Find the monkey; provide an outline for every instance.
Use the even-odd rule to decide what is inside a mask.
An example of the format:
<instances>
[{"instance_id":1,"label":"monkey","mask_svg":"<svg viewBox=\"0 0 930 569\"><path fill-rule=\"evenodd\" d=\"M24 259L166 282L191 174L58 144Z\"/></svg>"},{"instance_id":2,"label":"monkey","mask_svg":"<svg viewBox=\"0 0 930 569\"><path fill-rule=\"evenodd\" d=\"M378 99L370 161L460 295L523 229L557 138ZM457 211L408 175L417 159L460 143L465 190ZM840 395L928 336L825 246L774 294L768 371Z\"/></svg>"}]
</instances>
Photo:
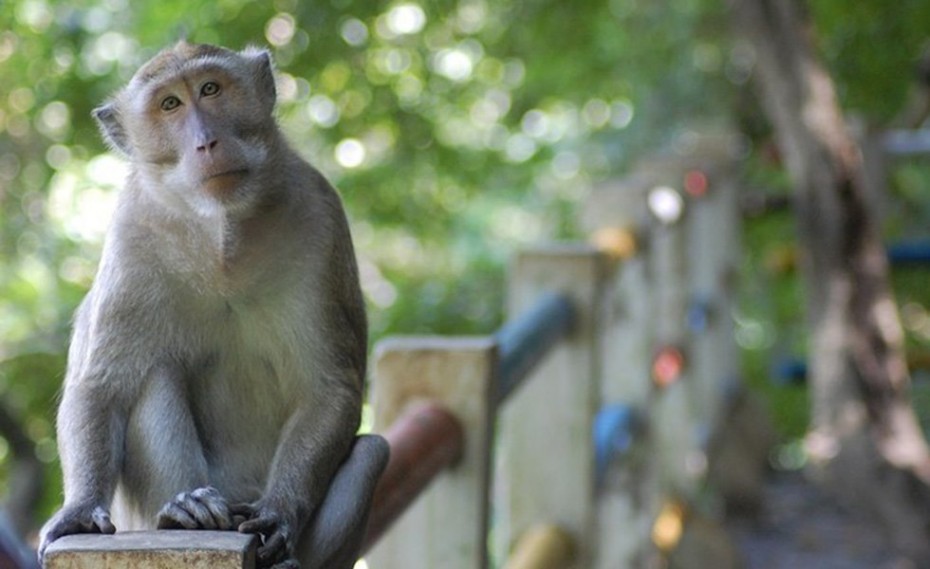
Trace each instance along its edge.
<instances>
[{"instance_id":1,"label":"monkey","mask_svg":"<svg viewBox=\"0 0 930 569\"><path fill-rule=\"evenodd\" d=\"M356 439L360 419L367 354L367 321L350 231L340 197L322 174L291 149L275 119L276 94L273 64L268 51L252 47L240 51L183 41L157 54L93 114L107 143L131 165L107 231L97 276L76 312L57 421L57 438L64 481L64 504L41 530L40 560L49 543L67 534L162 528L215 529L260 534L257 560L262 567L352 567L352 549L359 546L374 484L389 452L380 436ZM343 537L352 542L347 553L336 543Z\"/></svg>"}]
</instances>

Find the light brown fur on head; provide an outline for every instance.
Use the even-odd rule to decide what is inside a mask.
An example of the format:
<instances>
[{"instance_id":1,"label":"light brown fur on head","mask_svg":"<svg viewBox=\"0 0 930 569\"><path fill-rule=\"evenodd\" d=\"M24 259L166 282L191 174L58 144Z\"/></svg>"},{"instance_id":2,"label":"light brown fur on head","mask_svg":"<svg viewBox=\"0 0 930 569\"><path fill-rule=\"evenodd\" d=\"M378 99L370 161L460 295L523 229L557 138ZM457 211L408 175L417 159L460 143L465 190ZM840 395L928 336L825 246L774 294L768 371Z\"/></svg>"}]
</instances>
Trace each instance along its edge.
<instances>
[{"instance_id":1,"label":"light brown fur on head","mask_svg":"<svg viewBox=\"0 0 930 569\"><path fill-rule=\"evenodd\" d=\"M260 60L267 65L267 69L271 72L271 59L266 50L249 46L240 52L236 52L222 47L206 44L192 44L182 40L173 46L160 52L136 72L125 90L141 89L147 84L154 82L165 77L182 74L186 71L204 65L215 64L221 66L237 60L246 61Z\"/></svg>"},{"instance_id":2,"label":"light brown fur on head","mask_svg":"<svg viewBox=\"0 0 930 569\"><path fill-rule=\"evenodd\" d=\"M232 51L222 47L205 44L192 44L183 39L170 48L160 52L136 72L131 83L145 84L167 74L175 74L183 72L183 66L202 58L218 56L228 57L234 55Z\"/></svg>"}]
</instances>

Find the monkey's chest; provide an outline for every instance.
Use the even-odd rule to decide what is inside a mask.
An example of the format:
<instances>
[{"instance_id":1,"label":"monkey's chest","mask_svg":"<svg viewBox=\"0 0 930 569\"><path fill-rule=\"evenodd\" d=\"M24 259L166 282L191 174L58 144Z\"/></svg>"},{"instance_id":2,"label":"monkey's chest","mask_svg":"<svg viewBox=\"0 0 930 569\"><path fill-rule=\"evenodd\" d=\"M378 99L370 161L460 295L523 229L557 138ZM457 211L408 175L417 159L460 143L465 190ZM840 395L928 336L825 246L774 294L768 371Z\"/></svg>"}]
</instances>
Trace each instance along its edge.
<instances>
[{"instance_id":1,"label":"monkey's chest","mask_svg":"<svg viewBox=\"0 0 930 569\"><path fill-rule=\"evenodd\" d=\"M305 323L279 309L230 307L226 315L221 316L213 333L204 344L203 362L198 371L189 377L189 387L191 410L212 476L236 480L216 481L224 486L232 486L263 481L286 422L311 390L311 364L305 356L309 349L300 338L306 338Z\"/></svg>"},{"instance_id":2,"label":"monkey's chest","mask_svg":"<svg viewBox=\"0 0 930 569\"><path fill-rule=\"evenodd\" d=\"M314 342L313 309L301 299L302 290L286 290L270 294L217 298L191 303L199 308L197 317L188 320L190 328L189 332L199 353L195 356L203 361L207 385L218 384L246 392L251 392L263 401L276 399L280 402L288 402L305 384L306 374L312 367L312 353Z\"/></svg>"}]
</instances>

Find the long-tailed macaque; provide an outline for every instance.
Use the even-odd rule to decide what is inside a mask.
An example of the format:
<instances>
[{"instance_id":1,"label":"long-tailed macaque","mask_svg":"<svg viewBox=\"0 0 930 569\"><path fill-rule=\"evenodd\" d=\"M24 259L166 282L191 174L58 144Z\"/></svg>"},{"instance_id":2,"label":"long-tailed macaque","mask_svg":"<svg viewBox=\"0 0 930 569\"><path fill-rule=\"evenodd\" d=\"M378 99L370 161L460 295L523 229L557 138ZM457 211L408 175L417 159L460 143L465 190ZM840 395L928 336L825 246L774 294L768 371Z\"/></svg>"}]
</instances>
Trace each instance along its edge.
<instances>
[{"instance_id":1,"label":"long-tailed macaque","mask_svg":"<svg viewBox=\"0 0 930 569\"><path fill-rule=\"evenodd\" d=\"M339 552L341 540L360 541L373 485L386 461L386 445L378 437L356 439L366 364L367 328L350 233L340 200L326 179L288 147L274 119L275 83L269 53L251 48L241 52L182 42L146 63L123 89L94 113L109 144L129 159L131 169L111 223L96 281L77 312L58 421L58 441L64 477L65 505L43 528L40 554L57 537L75 533L158 528L228 529L260 534L259 564L277 567L352 567L351 550Z\"/></svg>"}]
</instances>

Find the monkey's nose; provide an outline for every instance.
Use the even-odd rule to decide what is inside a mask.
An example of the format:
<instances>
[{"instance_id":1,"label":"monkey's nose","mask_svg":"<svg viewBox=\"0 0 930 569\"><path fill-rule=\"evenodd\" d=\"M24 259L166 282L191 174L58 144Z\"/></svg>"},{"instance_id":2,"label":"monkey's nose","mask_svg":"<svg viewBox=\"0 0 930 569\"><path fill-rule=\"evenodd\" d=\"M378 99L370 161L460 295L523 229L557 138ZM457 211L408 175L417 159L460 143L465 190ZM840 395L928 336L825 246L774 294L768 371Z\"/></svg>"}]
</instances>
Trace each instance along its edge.
<instances>
[{"instance_id":1,"label":"monkey's nose","mask_svg":"<svg viewBox=\"0 0 930 569\"><path fill-rule=\"evenodd\" d=\"M218 143L218 140L212 139L202 144L197 146L197 152L206 152L208 153L214 149Z\"/></svg>"}]
</instances>

